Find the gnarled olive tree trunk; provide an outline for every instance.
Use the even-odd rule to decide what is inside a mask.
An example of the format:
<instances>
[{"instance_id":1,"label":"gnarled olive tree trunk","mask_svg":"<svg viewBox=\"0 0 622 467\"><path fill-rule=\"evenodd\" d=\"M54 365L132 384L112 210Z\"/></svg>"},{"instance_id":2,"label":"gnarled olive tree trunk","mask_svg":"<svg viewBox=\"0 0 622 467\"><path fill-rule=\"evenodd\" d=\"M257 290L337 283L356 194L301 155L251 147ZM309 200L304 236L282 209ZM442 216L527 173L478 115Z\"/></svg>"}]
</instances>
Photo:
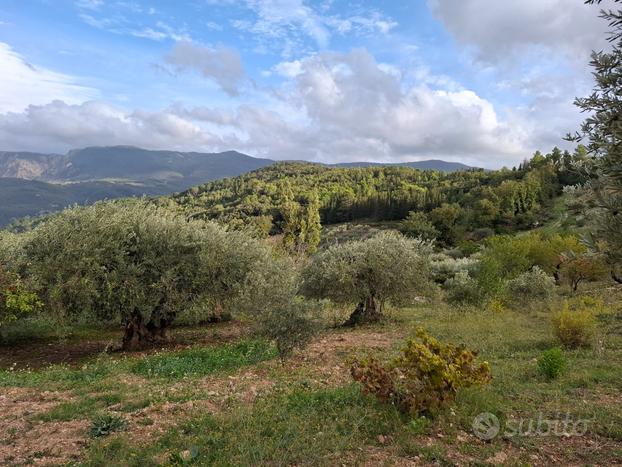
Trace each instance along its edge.
<instances>
[{"instance_id":1,"label":"gnarled olive tree trunk","mask_svg":"<svg viewBox=\"0 0 622 467\"><path fill-rule=\"evenodd\" d=\"M354 326L364 324L377 323L382 317L382 311L381 307L374 296L370 296L358 304L356 308L344 324L344 326Z\"/></svg>"},{"instance_id":2,"label":"gnarled olive tree trunk","mask_svg":"<svg viewBox=\"0 0 622 467\"><path fill-rule=\"evenodd\" d=\"M169 333L170 327L173 321L172 317L168 318L152 319L146 323L138 310L134 309L125 326L125 332L123 337L122 350L138 350L145 347L147 344L155 342L169 342Z\"/></svg>"}]
</instances>

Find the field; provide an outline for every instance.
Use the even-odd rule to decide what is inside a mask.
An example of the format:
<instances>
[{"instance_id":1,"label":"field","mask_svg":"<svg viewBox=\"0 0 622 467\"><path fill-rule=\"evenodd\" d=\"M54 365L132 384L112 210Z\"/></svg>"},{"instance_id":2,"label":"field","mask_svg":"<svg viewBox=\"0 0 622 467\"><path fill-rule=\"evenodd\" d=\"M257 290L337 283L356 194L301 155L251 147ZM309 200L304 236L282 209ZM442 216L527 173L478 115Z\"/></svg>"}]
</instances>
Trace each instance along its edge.
<instances>
[{"instance_id":1,"label":"field","mask_svg":"<svg viewBox=\"0 0 622 467\"><path fill-rule=\"evenodd\" d=\"M237 321L174 329L174 342L167 347L132 353L106 352L106 348L121 337L115 329L88 329L75 332L64 340L20 336L0 352L0 425L0 462L4 465L430 465L616 465L622 457L622 345L620 312L622 289L608 286L591 291L606 297L609 312L601 317L593 347L564 351L568 365L558 379L548 380L539 374L537 361L542 352L557 345L551 331L549 312L543 304L524 310L459 309L431 301L412 308L392 309L383 323L349 329L327 326L307 348L281 364L272 345L250 336L248 323ZM431 418L409 418L363 394L349 373L351 357L369 353L386 358L395 354L420 325L442 340L465 343L491 364L493 379L489 386L461 390L456 405ZM475 434L472 421L481 413L493 413L500 422L500 433L488 441Z\"/></svg>"}]
</instances>

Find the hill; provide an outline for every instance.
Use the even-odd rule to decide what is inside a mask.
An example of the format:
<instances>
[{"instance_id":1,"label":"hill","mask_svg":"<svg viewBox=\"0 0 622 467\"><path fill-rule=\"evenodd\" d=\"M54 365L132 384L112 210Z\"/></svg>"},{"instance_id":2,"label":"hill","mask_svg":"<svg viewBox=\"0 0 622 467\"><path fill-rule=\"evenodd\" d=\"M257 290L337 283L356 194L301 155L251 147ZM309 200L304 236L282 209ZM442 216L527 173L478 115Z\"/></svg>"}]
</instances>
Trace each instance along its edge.
<instances>
[{"instance_id":1,"label":"hill","mask_svg":"<svg viewBox=\"0 0 622 467\"><path fill-rule=\"evenodd\" d=\"M235 151L215 153L184 152L160 150L150 150L129 146L114 146L110 147L90 147L69 151L66 155L25 152L0 152L0 198L7 201L0 206L0 226L5 225L13 219L53 212L74 203L87 204L99 200L129 196L160 195L178 192L209 181L238 175L274 164L273 160L252 157ZM450 172L470 168L462 164L440 161L421 161L393 165ZM387 164L361 162L334 165L342 167L379 167Z\"/></svg>"},{"instance_id":2,"label":"hill","mask_svg":"<svg viewBox=\"0 0 622 467\"><path fill-rule=\"evenodd\" d=\"M546 219L545 209L560 193L568 169L551 154L524 164L519 169L490 171L476 169L452 172L421 170L401 166L335 167L307 163L281 162L234 178L214 181L196 187L160 201L183 210L187 216L214 219L235 228L240 227L255 229L262 235L279 234L291 229L287 224L294 222L292 218L309 211L309 204L318 204L321 224L327 225L360 220L373 221L397 221L405 219L411 211L421 212L426 218L419 222L431 223L438 232L437 239L450 246L458 238L465 238L465 232L487 229L501 233L529 227ZM309 219L299 219L301 231L307 230Z\"/></svg>"}]
</instances>

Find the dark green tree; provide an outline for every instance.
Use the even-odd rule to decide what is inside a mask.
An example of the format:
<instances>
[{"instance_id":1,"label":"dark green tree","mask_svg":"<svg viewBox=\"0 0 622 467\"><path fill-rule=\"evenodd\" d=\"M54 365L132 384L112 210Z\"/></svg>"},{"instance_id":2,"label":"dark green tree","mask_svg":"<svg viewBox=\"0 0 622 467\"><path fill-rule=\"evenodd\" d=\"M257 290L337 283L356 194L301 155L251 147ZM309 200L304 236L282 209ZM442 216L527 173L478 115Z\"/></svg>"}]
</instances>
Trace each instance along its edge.
<instances>
[{"instance_id":1,"label":"dark green tree","mask_svg":"<svg viewBox=\"0 0 622 467\"><path fill-rule=\"evenodd\" d=\"M593 185L602 212L594 236L605 243L605 251L612 270L612 275L617 281L622 283L622 279L616 275L615 271L622 261L622 10L601 10L601 17L609 23L610 29L609 39L612 45L610 51L593 51L590 64L595 78L595 86L592 93L587 97L576 99L575 104L584 112L589 113L577 134L569 135L569 139L576 141L585 141L587 149L594 158L587 167L595 179ZM598 5L602 0L586 0L587 4ZM612 0L619 4L622 0Z\"/></svg>"}]
</instances>

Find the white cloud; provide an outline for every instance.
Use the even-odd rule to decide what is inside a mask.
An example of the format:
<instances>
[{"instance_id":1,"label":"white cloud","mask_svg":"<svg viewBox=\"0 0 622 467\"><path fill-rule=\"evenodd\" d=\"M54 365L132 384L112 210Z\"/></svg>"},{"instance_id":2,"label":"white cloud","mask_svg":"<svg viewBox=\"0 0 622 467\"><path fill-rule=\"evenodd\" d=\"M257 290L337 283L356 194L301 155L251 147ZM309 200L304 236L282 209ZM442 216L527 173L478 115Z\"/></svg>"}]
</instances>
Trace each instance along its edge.
<instances>
[{"instance_id":1,"label":"white cloud","mask_svg":"<svg viewBox=\"0 0 622 467\"><path fill-rule=\"evenodd\" d=\"M42 68L33 66L28 63L7 44L0 42L0 86L0 113L11 112L21 112L29 105L33 104L38 105L50 102L55 99L59 99L69 103L80 103L86 100L96 98L98 94L97 90L78 84L76 79L70 76Z\"/></svg>"},{"instance_id":2,"label":"white cloud","mask_svg":"<svg viewBox=\"0 0 622 467\"><path fill-rule=\"evenodd\" d=\"M104 4L103 0L77 0L75 4L78 8L83 9L96 10L103 6Z\"/></svg>"},{"instance_id":3,"label":"white cloud","mask_svg":"<svg viewBox=\"0 0 622 467\"><path fill-rule=\"evenodd\" d=\"M281 65L281 72L286 78L280 87L248 96L245 105L226 108L199 107L189 108L181 104L153 112L138 110L130 111L97 101L78 102L85 97L72 95L73 103L57 100L30 106L23 110L18 106L0 112L0 140L5 148L48 152L92 145L130 144L150 148L209 151L233 149L277 159L301 159L331 162L360 160L397 161L431 158L444 158L489 167L514 164L539 147L545 149L555 144L553 133L563 128L565 120L555 113L562 109L551 100L550 112L540 112L534 107L501 112L490 102L470 90L458 87L455 83L444 89L425 72L425 79L417 82L407 81L402 71L378 62L366 49L356 49L346 53L324 52ZM169 61L174 66L198 72L235 92L242 75L241 68L224 66L230 57L226 51L181 43L176 46Z\"/></svg>"},{"instance_id":4,"label":"white cloud","mask_svg":"<svg viewBox=\"0 0 622 467\"><path fill-rule=\"evenodd\" d=\"M167 111L155 112L138 111L128 112L101 102L91 101L76 105L71 105L57 100L45 105L28 107L23 113L12 113L0 115L0 139L6 148L50 152L63 152L70 148L98 145L130 144L148 148L163 148L180 149L207 148L224 143L219 137L211 134L193 122Z\"/></svg>"},{"instance_id":5,"label":"white cloud","mask_svg":"<svg viewBox=\"0 0 622 467\"><path fill-rule=\"evenodd\" d=\"M291 78L295 77L302 73L302 62L299 60L292 61L287 61L281 62L274 66L273 68L276 73L284 77Z\"/></svg>"},{"instance_id":6,"label":"white cloud","mask_svg":"<svg viewBox=\"0 0 622 467\"><path fill-rule=\"evenodd\" d=\"M252 21L246 19L242 20L238 19L231 22L232 26L240 30L252 33L257 36L260 42L269 42L272 46L280 49L283 56L289 57L300 51L304 46L305 39L310 38L319 48L324 49L329 46L331 38L334 34L355 34L359 35L388 34L398 23L374 10L366 11L348 16L327 13L330 6L326 2L316 7L303 0L246 0L246 6L252 10L257 18Z\"/></svg>"},{"instance_id":7,"label":"white cloud","mask_svg":"<svg viewBox=\"0 0 622 467\"><path fill-rule=\"evenodd\" d=\"M494 62L512 59L513 53L534 49L553 51L584 63L592 49L605 47L606 43L604 33L607 29L606 22L599 18L599 8L585 4L579 0L531 0L509 1L487 0L427 0L431 10L458 42L475 48L477 57L485 61ZM604 1L602 7L608 7L608 0Z\"/></svg>"},{"instance_id":8,"label":"white cloud","mask_svg":"<svg viewBox=\"0 0 622 467\"><path fill-rule=\"evenodd\" d=\"M194 71L199 73L205 77L213 80L228 94L233 96L238 94L238 88L241 81L244 77L245 73L240 56L235 50L225 47L213 48L184 41L177 43L174 47L165 57L166 63L174 66L179 71Z\"/></svg>"}]
</instances>

